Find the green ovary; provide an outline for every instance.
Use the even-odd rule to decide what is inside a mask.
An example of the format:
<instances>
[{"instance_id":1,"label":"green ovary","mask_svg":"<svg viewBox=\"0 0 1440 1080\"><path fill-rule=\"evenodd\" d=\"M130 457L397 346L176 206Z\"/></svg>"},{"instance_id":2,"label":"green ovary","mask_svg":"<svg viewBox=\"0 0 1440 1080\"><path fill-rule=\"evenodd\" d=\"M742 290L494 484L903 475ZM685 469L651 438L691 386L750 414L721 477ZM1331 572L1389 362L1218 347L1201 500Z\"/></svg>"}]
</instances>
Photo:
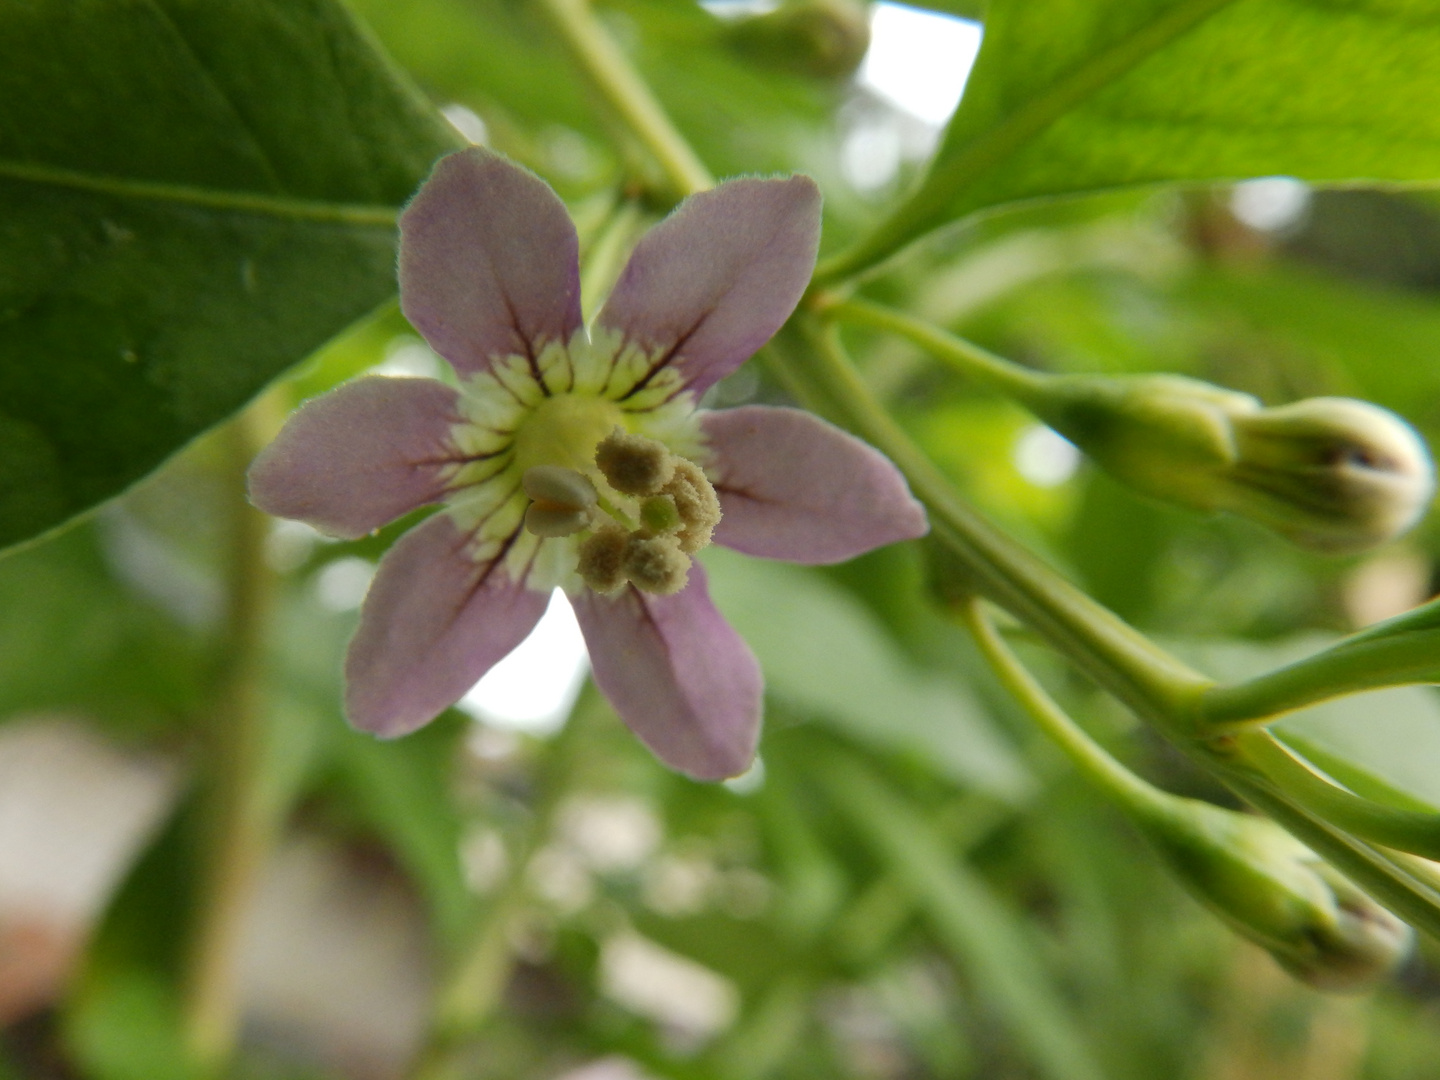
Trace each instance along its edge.
<instances>
[{"instance_id":1,"label":"green ovary","mask_svg":"<svg viewBox=\"0 0 1440 1080\"><path fill-rule=\"evenodd\" d=\"M535 466L554 465L574 469L586 474L594 473L596 447L618 425L624 427L624 412L613 402L597 398L565 394L544 399L522 422L515 436L515 461L520 474Z\"/></svg>"}]
</instances>

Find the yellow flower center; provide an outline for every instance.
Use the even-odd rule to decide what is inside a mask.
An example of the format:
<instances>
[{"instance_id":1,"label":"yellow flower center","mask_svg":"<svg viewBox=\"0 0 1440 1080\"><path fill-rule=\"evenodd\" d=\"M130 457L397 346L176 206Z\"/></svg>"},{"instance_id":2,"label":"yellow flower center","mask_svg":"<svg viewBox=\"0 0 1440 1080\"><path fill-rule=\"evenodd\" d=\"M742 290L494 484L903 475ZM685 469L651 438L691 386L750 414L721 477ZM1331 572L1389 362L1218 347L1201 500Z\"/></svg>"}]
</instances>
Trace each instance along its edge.
<instances>
[{"instance_id":1,"label":"yellow flower center","mask_svg":"<svg viewBox=\"0 0 1440 1080\"><path fill-rule=\"evenodd\" d=\"M516 469L522 475L532 467L549 465L574 469L583 473L594 473L596 448L616 427L624 424L624 413L615 402L596 397L564 394L545 398L525 417L514 437Z\"/></svg>"}]
</instances>

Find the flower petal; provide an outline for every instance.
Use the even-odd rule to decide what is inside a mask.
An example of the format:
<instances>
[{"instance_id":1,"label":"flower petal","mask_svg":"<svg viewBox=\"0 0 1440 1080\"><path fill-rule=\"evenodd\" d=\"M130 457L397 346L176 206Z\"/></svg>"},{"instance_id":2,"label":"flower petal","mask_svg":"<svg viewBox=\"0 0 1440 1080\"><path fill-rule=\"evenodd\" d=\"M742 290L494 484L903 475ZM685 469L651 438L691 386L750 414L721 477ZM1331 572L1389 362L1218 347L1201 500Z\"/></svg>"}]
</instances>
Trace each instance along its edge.
<instances>
[{"instance_id":1,"label":"flower petal","mask_svg":"<svg viewBox=\"0 0 1440 1080\"><path fill-rule=\"evenodd\" d=\"M674 364L697 396L748 358L780 328L801 298L813 271L820 233L820 192L807 176L784 179L737 179L691 197L640 241L596 322L617 330L655 356L654 372Z\"/></svg>"},{"instance_id":2,"label":"flower petal","mask_svg":"<svg viewBox=\"0 0 1440 1080\"><path fill-rule=\"evenodd\" d=\"M714 535L715 542L751 555L809 564L837 563L885 544L924 535L929 527L923 507L911 495L903 477L887 457L865 443L807 412L787 408L749 406L703 414L702 429L715 458L715 470L723 515Z\"/></svg>"},{"instance_id":3,"label":"flower petal","mask_svg":"<svg viewBox=\"0 0 1440 1080\"><path fill-rule=\"evenodd\" d=\"M629 727L665 763L700 780L713 780L738 775L751 765L758 737L763 686L760 670L750 649L711 603L700 566L691 568L688 586L672 596L649 595L629 587L614 596L585 592L571 599L589 650L595 682Z\"/></svg>"},{"instance_id":4,"label":"flower petal","mask_svg":"<svg viewBox=\"0 0 1440 1080\"><path fill-rule=\"evenodd\" d=\"M406 734L424 725L466 693L481 677L529 634L544 612L550 596L513 581L499 562L476 563L468 552L470 537L458 529L447 513L437 514L401 538L383 558L362 609L360 622L346 659L346 712L352 726L387 738Z\"/></svg>"},{"instance_id":5,"label":"flower petal","mask_svg":"<svg viewBox=\"0 0 1440 1080\"><path fill-rule=\"evenodd\" d=\"M402 311L426 339L462 376L488 369L493 358L513 354L535 358L543 341L566 341L581 325L577 234L561 201L540 178L483 148L473 147L442 159L400 218L399 277Z\"/></svg>"},{"instance_id":6,"label":"flower petal","mask_svg":"<svg viewBox=\"0 0 1440 1080\"><path fill-rule=\"evenodd\" d=\"M422 505L438 501L444 493L446 469L459 454L449 443L450 427L460 421L455 391L434 379L371 377L355 380L308 402L291 416L275 440L258 454L248 473L250 501L268 514L307 522L328 535L355 539Z\"/></svg>"}]
</instances>

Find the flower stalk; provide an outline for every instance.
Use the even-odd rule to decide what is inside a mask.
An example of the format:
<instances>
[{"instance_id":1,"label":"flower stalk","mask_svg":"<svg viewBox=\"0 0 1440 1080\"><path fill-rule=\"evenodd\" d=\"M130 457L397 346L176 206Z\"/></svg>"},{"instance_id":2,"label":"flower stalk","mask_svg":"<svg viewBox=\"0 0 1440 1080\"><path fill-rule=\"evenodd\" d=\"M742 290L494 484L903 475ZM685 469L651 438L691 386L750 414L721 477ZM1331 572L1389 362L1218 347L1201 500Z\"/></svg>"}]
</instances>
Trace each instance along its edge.
<instances>
[{"instance_id":1,"label":"flower stalk","mask_svg":"<svg viewBox=\"0 0 1440 1080\"><path fill-rule=\"evenodd\" d=\"M274 820L264 781L267 729L261 677L265 634L274 581L263 555L268 519L245 500L245 471L262 441L258 436L259 416L254 408L221 430L226 466L224 486L229 503L230 550L224 635L214 685L213 708L203 730L200 786L202 831L201 876L197 891L196 919L185 960L183 1018L184 1036L192 1062L206 1075L220 1070L233 1054L239 1026L238 967L245 919L271 839Z\"/></svg>"},{"instance_id":2,"label":"flower stalk","mask_svg":"<svg viewBox=\"0 0 1440 1080\"><path fill-rule=\"evenodd\" d=\"M677 196L682 197L709 189L715 182L705 165L672 123L647 83L643 80L585 0L538 0L577 62L625 126L656 160Z\"/></svg>"},{"instance_id":3,"label":"flower stalk","mask_svg":"<svg viewBox=\"0 0 1440 1080\"><path fill-rule=\"evenodd\" d=\"M1015 365L919 319L854 298L829 304L823 295L815 305L827 315L902 335L953 368L1016 401L1087 454L1097 465L1140 494L1203 512L1222 511L1250 519L1304 548L1337 555L1364 551L1389 541L1412 527L1426 509L1434 492L1434 472L1427 449L1413 429L1395 414L1364 401L1322 396L1267 409L1254 397L1186 377L1166 374L1111 376L1047 374Z\"/></svg>"},{"instance_id":4,"label":"flower stalk","mask_svg":"<svg viewBox=\"0 0 1440 1080\"><path fill-rule=\"evenodd\" d=\"M930 323L897 310L856 297L837 299L831 294L820 294L815 299L813 308L825 317L894 334L908 340L948 366L962 376L1027 405L1041 392L1047 376L983 349L964 339L944 331Z\"/></svg>"},{"instance_id":5,"label":"flower stalk","mask_svg":"<svg viewBox=\"0 0 1440 1080\"><path fill-rule=\"evenodd\" d=\"M993 671L1034 722L1060 746L1080 770L1138 827L1186 887L1244 936L1267 949L1291 974L1322 989L1360 991L1387 976L1410 949L1410 929L1273 822L1162 792L1135 776L1090 739L1044 690L1004 642L976 597L959 603L959 614Z\"/></svg>"},{"instance_id":6,"label":"flower stalk","mask_svg":"<svg viewBox=\"0 0 1440 1080\"><path fill-rule=\"evenodd\" d=\"M1279 715L1322 701L1382 687L1440 681L1440 652L1440 599L1355 633L1306 658L1240 683L1214 687L1203 695L1198 706L1197 721L1207 729L1221 732L1267 722Z\"/></svg>"},{"instance_id":7,"label":"flower stalk","mask_svg":"<svg viewBox=\"0 0 1440 1080\"><path fill-rule=\"evenodd\" d=\"M777 373L799 399L855 431L897 464L931 514L933 531L960 560L983 593L1032 626L1119 699L1174 737L1186 739L1194 734L1190 718L1196 699L1214 683L1161 649L980 516L954 492L952 485L873 397L846 354L835 327L805 319L802 325L803 340L786 350Z\"/></svg>"},{"instance_id":8,"label":"flower stalk","mask_svg":"<svg viewBox=\"0 0 1440 1080\"><path fill-rule=\"evenodd\" d=\"M1256 765L1272 783L1302 808L1364 840L1431 860L1440 860L1440 814L1390 807L1361 797L1337 785L1316 772L1267 731L1256 731L1237 736L1236 753Z\"/></svg>"}]
</instances>

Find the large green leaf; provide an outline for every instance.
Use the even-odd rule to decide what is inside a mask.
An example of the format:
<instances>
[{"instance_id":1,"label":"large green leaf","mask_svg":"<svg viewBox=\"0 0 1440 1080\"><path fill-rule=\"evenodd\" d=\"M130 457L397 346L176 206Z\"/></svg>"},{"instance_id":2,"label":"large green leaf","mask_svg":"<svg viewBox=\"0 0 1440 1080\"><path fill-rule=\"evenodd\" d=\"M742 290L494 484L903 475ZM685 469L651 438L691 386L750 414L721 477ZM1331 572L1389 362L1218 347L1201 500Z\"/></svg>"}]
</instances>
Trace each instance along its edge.
<instances>
[{"instance_id":1,"label":"large green leaf","mask_svg":"<svg viewBox=\"0 0 1440 1080\"><path fill-rule=\"evenodd\" d=\"M1424 181L1440 177L1440 122L1434 109L1440 41L1440 11L1423 0L1200 0L996 0L987 11L984 42L967 90L922 185L866 241L824 267L828 276L867 267L935 226L975 211L1019 200L1161 181L1196 181L1283 174L1314 180Z\"/></svg>"},{"instance_id":2,"label":"large green leaf","mask_svg":"<svg viewBox=\"0 0 1440 1080\"><path fill-rule=\"evenodd\" d=\"M0 7L0 207L0 548L34 536L122 490L200 432L235 411L263 385L393 292L394 212L455 137L389 65L336 0L28 0Z\"/></svg>"}]
</instances>

